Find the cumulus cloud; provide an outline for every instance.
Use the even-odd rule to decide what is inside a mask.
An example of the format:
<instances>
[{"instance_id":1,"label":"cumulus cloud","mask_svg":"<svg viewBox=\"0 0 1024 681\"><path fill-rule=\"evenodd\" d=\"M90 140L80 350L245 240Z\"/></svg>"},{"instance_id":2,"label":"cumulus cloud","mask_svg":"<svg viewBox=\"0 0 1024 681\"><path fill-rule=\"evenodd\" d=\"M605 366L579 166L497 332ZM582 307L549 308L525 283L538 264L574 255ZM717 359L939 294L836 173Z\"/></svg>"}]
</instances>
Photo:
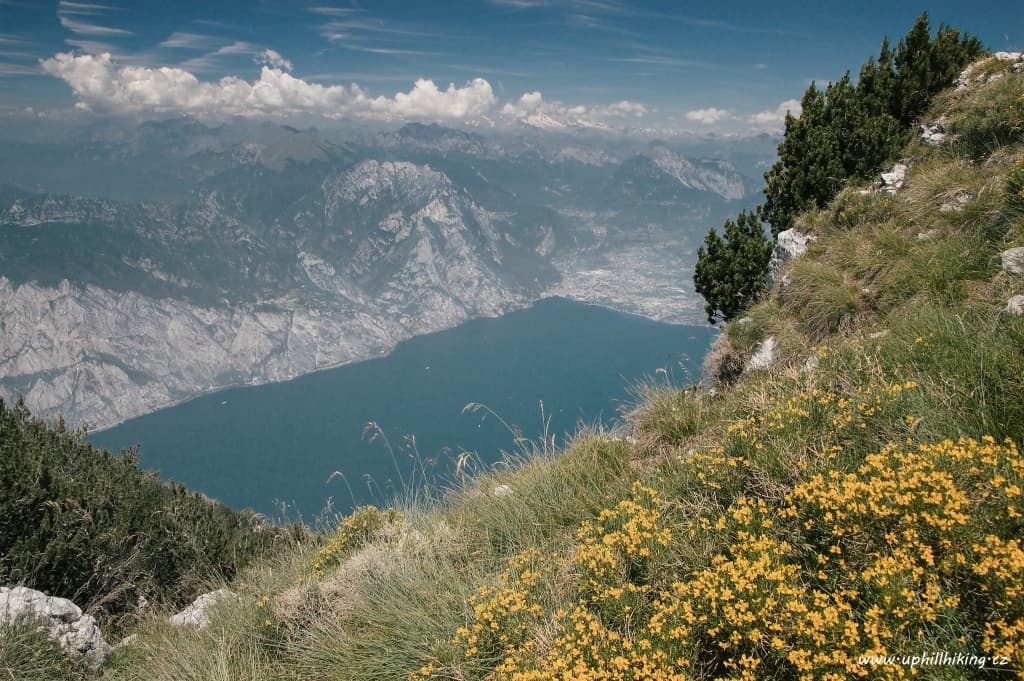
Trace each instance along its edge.
<instances>
[{"instance_id":1,"label":"cumulus cloud","mask_svg":"<svg viewBox=\"0 0 1024 681\"><path fill-rule=\"evenodd\" d=\"M648 113L648 108L643 104L626 100L625 100L602 106L592 107L592 113L600 116L623 117L631 116L636 117L641 117Z\"/></svg>"},{"instance_id":2,"label":"cumulus cloud","mask_svg":"<svg viewBox=\"0 0 1024 681\"><path fill-rule=\"evenodd\" d=\"M712 107L687 111L685 114L685 119L707 125L710 125L734 118L734 114L729 110Z\"/></svg>"},{"instance_id":3,"label":"cumulus cloud","mask_svg":"<svg viewBox=\"0 0 1024 681\"><path fill-rule=\"evenodd\" d=\"M537 111L544 103L542 94L538 90L522 94L518 101L507 103L502 109L503 114L515 117L521 117Z\"/></svg>"},{"instance_id":4,"label":"cumulus cloud","mask_svg":"<svg viewBox=\"0 0 1024 681\"><path fill-rule=\"evenodd\" d=\"M446 90L441 91L431 79L418 79L409 93L398 93L391 99L380 97L372 100L372 107L377 110L403 117L413 117L464 118L485 113L495 106L496 100L491 85L485 79L475 78L460 89L451 83Z\"/></svg>"},{"instance_id":5,"label":"cumulus cloud","mask_svg":"<svg viewBox=\"0 0 1024 681\"><path fill-rule=\"evenodd\" d=\"M523 94L518 100L505 104L502 108L500 113L508 119L517 121L536 127L555 129L567 127L571 125L581 125L589 122L585 117L588 111L583 105L568 106L556 101L545 101L540 91L532 91Z\"/></svg>"},{"instance_id":6,"label":"cumulus cloud","mask_svg":"<svg viewBox=\"0 0 1024 681\"><path fill-rule=\"evenodd\" d=\"M39 62L43 72L66 82L77 99L76 107L97 111L156 113L180 113L212 118L235 116L271 118L312 115L334 118L351 117L381 119L464 121L468 123L519 123L547 129L574 127L608 128L648 115L652 110L640 103L627 100L588 106L546 100L540 91L531 91L501 105L487 79L475 78L459 86L451 82L445 89L429 79L417 79L408 91L400 91L390 96L372 96L355 84L346 85L315 82L292 75L292 63L273 49L259 49L249 43L237 42L174 66L155 67L144 63L131 64L113 57L109 51L94 53L60 53ZM258 78L251 80L235 76L207 80L200 74L220 59L247 53L261 66ZM174 45L192 44L192 36L178 35L168 39Z\"/></svg>"},{"instance_id":7,"label":"cumulus cloud","mask_svg":"<svg viewBox=\"0 0 1024 681\"><path fill-rule=\"evenodd\" d=\"M802 110L800 101L795 99L790 99L782 102L774 109L763 111L753 114L749 118L749 122L762 129L777 130L783 127L787 111L794 116L799 116Z\"/></svg>"},{"instance_id":8,"label":"cumulus cloud","mask_svg":"<svg viewBox=\"0 0 1024 681\"><path fill-rule=\"evenodd\" d=\"M232 75L216 81L202 81L186 69L170 67L117 66L108 52L99 55L60 53L39 63L45 72L67 82L83 107L127 111L174 112L213 116L262 116L277 117L295 114L317 114L329 117L356 115L404 118L459 119L483 114L497 105L492 89L487 80L476 78L460 88L452 84L443 91L431 80L418 79L409 92L400 92L391 97L370 97L358 86L322 85L297 78L270 63L262 67L259 79L250 82ZM290 66L278 53L267 50L262 56L270 61L275 54L279 67Z\"/></svg>"},{"instance_id":9,"label":"cumulus cloud","mask_svg":"<svg viewBox=\"0 0 1024 681\"><path fill-rule=\"evenodd\" d=\"M594 127L606 127L606 121L619 120L627 116L638 117L648 114L649 110L645 105L625 100L605 105L596 105L589 107L578 105L569 105L556 101L546 101L540 91L533 91L522 94L519 99L505 104L500 112L504 117L537 127L560 128L571 126Z\"/></svg>"},{"instance_id":10,"label":"cumulus cloud","mask_svg":"<svg viewBox=\"0 0 1024 681\"><path fill-rule=\"evenodd\" d=\"M291 71L293 68L292 62L284 57L276 51L271 49L265 49L258 57L257 62L271 67L272 68L287 71Z\"/></svg>"}]
</instances>

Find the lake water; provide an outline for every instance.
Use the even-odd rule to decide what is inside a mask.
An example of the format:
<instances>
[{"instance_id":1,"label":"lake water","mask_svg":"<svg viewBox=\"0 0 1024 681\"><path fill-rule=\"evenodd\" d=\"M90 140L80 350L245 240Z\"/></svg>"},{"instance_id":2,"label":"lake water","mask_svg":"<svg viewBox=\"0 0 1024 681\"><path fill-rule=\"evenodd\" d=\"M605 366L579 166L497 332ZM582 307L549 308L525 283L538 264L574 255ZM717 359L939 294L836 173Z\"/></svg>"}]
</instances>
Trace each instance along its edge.
<instances>
[{"instance_id":1,"label":"lake water","mask_svg":"<svg viewBox=\"0 0 1024 681\"><path fill-rule=\"evenodd\" d=\"M93 444L114 450L139 443L141 464L237 508L248 507L277 516L277 502L285 502L308 519L321 511L330 497L336 509L344 511L359 503L383 503L402 486L398 479L439 482L452 474L454 459L463 451L476 452L484 463L499 461L503 450L515 450L514 436L497 418L483 411L463 412L469 402L481 403L529 438L541 433L541 401L551 434L574 432L579 422L613 424L622 405L630 402L629 387L645 377L668 378L680 384L690 381L716 332L707 327L665 324L595 306L554 297L503 317L470 321L457 328L404 341L388 356L314 373L282 383L225 389L88 436ZM369 421L378 424L391 446L363 435Z\"/></svg>"}]
</instances>

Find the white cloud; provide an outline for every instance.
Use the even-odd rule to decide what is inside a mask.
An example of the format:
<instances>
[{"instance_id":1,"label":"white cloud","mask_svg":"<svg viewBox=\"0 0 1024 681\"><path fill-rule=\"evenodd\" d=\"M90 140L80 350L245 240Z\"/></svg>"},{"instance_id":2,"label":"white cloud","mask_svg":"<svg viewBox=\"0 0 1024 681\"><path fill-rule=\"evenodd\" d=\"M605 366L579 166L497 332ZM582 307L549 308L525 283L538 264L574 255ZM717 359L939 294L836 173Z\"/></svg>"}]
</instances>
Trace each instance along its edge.
<instances>
[{"instance_id":1,"label":"white cloud","mask_svg":"<svg viewBox=\"0 0 1024 681\"><path fill-rule=\"evenodd\" d=\"M501 109L503 114L519 118L530 114L538 109L544 104L542 94L538 91L531 91L533 92L524 93L516 103L508 103Z\"/></svg>"},{"instance_id":2,"label":"white cloud","mask_svg":"<svg viewBox=\"0 0 1024 681\"><path fill-rule=\"evenodd\" d=\"M490 83L478 77L461 88L452 84L443 91L431 80L418 79L409 92L400 92L391 97L369 97L359 86L322 85L297 78L279 68L263 66L259 79L251 82L232 76L215 81L202 81L186 69L170 67L117 66L109 53L90 55L59 54L40 62L44 71L67 82L83 107L127 111L176 112L212 116L284 116L301 113L337 117L352 115L404 118L459 119L483 114L497 105Z\"/></svg>"},{"instance_id":3,"label":"white cloud","mask_svg":"<svg viewBox=\"0 0 1024 681\"><path fill-rule=\"evenodd\" d=\"M686 112L684 117L688 120L698 122L706 125L710 125L731 119L735 116L731 110L709 107L708 108L692 110Z\"/></svg>"},{"instance_id":4,"label":"white cloud","mask_svg":"<svg viewBox=\"0 0 1024 681\"><path fill-rule=\"evenodd\" d=\"M255 45L244 41L236 41L199 56L193 57L180 64L179 68L195 73L221 68L223 60L240 55L256 55L260 52ZM93 54L101 54L101 52L89 51Z\"/></svg>"},{"instance_id":5,"label":"white cloud","mask_svg":"<svg viewBox=\"0 0 1024 681\"><path fill-rule=\"evenodd\" d=\"M8 63L0 62L0 77L9 76L39 75L39 70L35 67L22 64Z\"/></svg>"},{"instance_id":6,"label":"white cloud","mask_svg":"<svg viewBox=\"0 0 1024 681\"><path fill-rule=\"evenodd\" d=\"M371 101L374 110L403 117L452 118L464 118L486 113L497 103L490 83L482 78L476 78L459 88L452 84L442 92L431 79L418 79L409 93L398 93L391 99L379 97Z\"/></svg>"},{"instance_id":7,"label":"white cloud","mask_svg":"<svg viewBox=\"0 0 1024 681\"><path fill-rule=\"evenodd\" d=\"M626 116L640 117L648 113L649 109L643 104L626 100L604 105L596 105L589 107L578 105L570 106L557 101L546 101L540 91L533 91L522 94L518 100L504 104L500 112L503 116L532 126L546 128L561 128L569 126L596 127L607 127L607 121L620 120Z\"/></svg>"},{"instance_id":8,"label":"white cloud","mask_svg":"<svg viewBox=\"0 0 1024 681\"><path fill-rule=\"evenodd\" d=\"M360 12L361 10L354 8L342 8L330 6L315 6L307 8L308 11L316 14L328 16L346 16Z\"/></svg>"},{"instance_id":9,"label":"white cloud","mask_svg":"<svg viewBox=\"0 0 1024 681\"><path fill-rule=\"evenodd\" d=\"M95 54L106 52L113 52L117 49L108 43L99 41L69 38L64 41L71 47L75 47L85 52Z\"/></svg>"},{"instance_id":10,"label":"white cloud","mask_svg":"<svg viewBox=\"0 0 1024 681\"><path fill-rule=\"evenodd\" d=\"M57 12L59 21L63 27L77 35L100 36L118 36L131 35L131 32L123 29L98 25L91 20L86 21L76 17L92 17L101 15L116 8L110 6L90 3L74 2L67 0L59 0Z\"/></svg>"},{"instance_id":11,"label":"white cloud","mask_svg":"<svg viewBox=\"0 0 1024 681\"><path fill-rule=\"evenodd\" d=\"M649 112L648 108L643 104L626 100L622 100L608 105L593 107L592 112L597 115L603 116L620 117L630 116L641 117Z\"/></svg>"},{"instance_id":12,"label":"white cloud","mask_svg":"<svg viewBox=\"0 0 1024 681\"><path fill-rule=\"evenodd\" d=\"M272 118L307 115L331 118L356 117L376 119L462 121L469 124L519 123L549 129L573 127L609 128L647 116L652 110L643 104L627 100L589 106L545 100L541 92L534 90L501 105L487 79L477 77L459 86L451 82L445 89L426 77L416 80L410 89L387 96L372 96L356 84L347 85L323 82L321 78L293 76L291 62L276 51L239 41L173 66L160 66L113 57L109 50L90 54L61 53L39 61L43 73L64 80L75 95L77 108L98 111L150 113L181 113L210 118L237 116ZM216 79L200 75L208 68L219 65L223 59L246 54L262 65L257 78L249 80L234 75ZM166 42L183 46L193 42L190 36L174 34Z\"/></svg>"},{"instance_id":13,"label":"white cloud","mask_svg":"<svg viewBox=\"0 0 1024 681\"><path fill-rule=\"evenodd\" d=\"M174 32L165 40L159 44L159 47L165 48L186 49L206 50L213 49L221 40L212 36L187 32Z\"/></svg>"},{"instance_id":14,"label":"white cloud","mask_svg":"<svg viewBox=\"0 0 1024 681\"><path fill-rule=\"evenodd\" d=\"M292 62L285 58L275 50L270 49L266 49L257 57L257 62L274 68L290 72L293 68Z\"/></svg>"},{"instance_id":15,"label":"white cloud","mask_svg":"<svg viewBox=\"0 0 1024 681\"><path fill-rule=\"evenodd\" d=\"M795 99L790 99L782 102L773 110L762 111L749 116L748 121L760 129L771 130L773 131L782 129L787 111L795 116L799 116L802 110L800 101Z\"/></svg>"},{"instance_id":16,"label":"white cloud","mask_svg":"<svg viewBox=\"0 0 1024 681\"><path fill-rule=\"evenodd\" d=\"M58 4L59 10L66 12L79 14L90 15L101 14L116 9L113 6L90 3L75 2L70 0L61 0Z\"/></svg>"},{"instance_id":17,"label":"white cloud","mask_svg":"<svg viewBox=\"0 0 1024 681\"><path fill-rule=\"evenodd\" d=\"M76 34L83 35L107 36L122 35L130 35L131 32L123 29L101 26L74 19L62 13L59 17L61 25L65 28Z\"/></svg>"}]
</instances>

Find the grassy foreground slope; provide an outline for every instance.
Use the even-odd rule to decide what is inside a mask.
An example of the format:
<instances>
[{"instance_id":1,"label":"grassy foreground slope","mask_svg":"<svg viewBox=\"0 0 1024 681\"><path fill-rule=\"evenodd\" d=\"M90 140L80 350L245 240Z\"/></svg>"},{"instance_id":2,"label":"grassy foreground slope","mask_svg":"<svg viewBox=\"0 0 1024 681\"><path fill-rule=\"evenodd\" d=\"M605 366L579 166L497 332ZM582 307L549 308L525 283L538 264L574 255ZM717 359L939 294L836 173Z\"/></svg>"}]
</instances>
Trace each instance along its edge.
<instances>
[{"instance_id":1,"label":"grassy foreground slope","mask_svg":"<svg viewBox=\"0 0 1024 681\"><path fill-rule=\"evenodd\" d=\"M728 386L648 389L630 418L630 438L584 433L564 452L538 451L507 471L474 477L439 502L386 511L363 509L341 522L338 534L256 564L229 584L238 597L224 601L202 631L175 629L157 616L140 624L137 641L118 650L103 678L155 681L269 679L665 679L1024 678L1024 463L1018 449L1024 439L1024 318L1002 313L1010 296L1024 294L1024 279L1001 270L999 253L1024 244L1024 75L1008 71L1000 78L941 96L925 120L946 116L949 138L940 146L910 144L908 186L894 195L848 188L823 210L799 216L795 225L818 239L749 316L727 326L717 356L743 360L771 335L778 359L768 371L749 372ZM910 656L930 656L932 664L910 665ZM993 73L1008 67L993 61L979 67Z\"/></svg>"}]
</instances>

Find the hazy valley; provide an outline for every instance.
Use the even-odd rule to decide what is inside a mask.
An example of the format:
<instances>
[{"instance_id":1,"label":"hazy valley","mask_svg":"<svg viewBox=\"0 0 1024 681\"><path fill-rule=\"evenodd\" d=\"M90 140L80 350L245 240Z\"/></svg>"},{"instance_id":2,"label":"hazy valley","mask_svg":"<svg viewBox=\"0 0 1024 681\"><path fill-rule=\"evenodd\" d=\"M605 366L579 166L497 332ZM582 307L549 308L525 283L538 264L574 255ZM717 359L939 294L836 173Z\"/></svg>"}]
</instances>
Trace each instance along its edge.
<instances>
[{"instance_id":1,"label":"hazy valley","mask_svg":"<svg viewBox=\"0 0 1024 681\"><path fill-rule=\"evenodd\" d=\"M61 136L4 142L0 155L0 263L0 396L23 396L36 415L99 429L221 387L286 380L315 370L386 354L400 341L479 317L500 315L556 294L666 321L699 323L702 314L690 280L693 255L705 230L753 201L757 175L774 153L774 138L680 138L670 143L596 134L551 132L528 128L488 136L434 125L412 124L396 129L345 135L257 122L207 125L186 117L126 126L87 125Z\"/></svg>"}]
</instances>

